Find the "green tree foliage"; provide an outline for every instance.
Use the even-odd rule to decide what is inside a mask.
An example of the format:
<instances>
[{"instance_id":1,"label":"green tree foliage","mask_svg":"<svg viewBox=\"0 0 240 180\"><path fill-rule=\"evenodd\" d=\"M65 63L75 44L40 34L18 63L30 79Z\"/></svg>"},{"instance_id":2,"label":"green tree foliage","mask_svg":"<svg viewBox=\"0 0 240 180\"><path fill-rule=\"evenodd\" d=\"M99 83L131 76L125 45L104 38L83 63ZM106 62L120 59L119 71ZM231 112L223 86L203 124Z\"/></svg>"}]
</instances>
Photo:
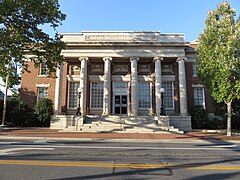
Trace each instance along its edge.
<instances>
[{"instance_id":1,"label":"green tree foliage","mask_svg":"<svg viewBox=\"0 0 240 180\"><path fill-rule=\"evenodd\" d=\"M234 98L240 98L240 33L240 22L235 19L236 14L235 10L231 8L229 2L224 2L219 5L215 11L214 10L210 11L206 20L206 27L203 33L199 37L199 45L197 48L197 53L198 57L197 62L197 72L198 76L202 81L206 87L210 90L212 96L218 103L223 102L227 105L228 114L228 118L227 135L231 137L231 104Z\"/></svg>"},{"instance_id":2,"label":"green tree foliage","mask_svg":"<svg viewBox=\"0 0 240 180\"><path fill-rule=\"evenodd\" d=\"M36 67L40 64L44 62L47 66L50 74L55 71L57 66L62 63L64 59L61 55L61 51L64 47L64 42L61 41L57 33L56 29L66 17L59 9L59 5L58 0L0 0L0 77L6 80L6 90L9 84L11 86L18 82L19 78L17 72L17 68L21 65L23 69L27 70L27 65L25 55L32 55L31 59ZM47 25L55 31L55 36L52 37L42 30L41 26ZM6 100L4 100L3 124L4 126L4 119L6 111Z\"/></svg>"},{"instance_id":3,"label":"green tree foliage","mask_svg":"<svg viewBox=\"0 0 240 180\"><path fill-rule=\"evenodd\" d=\"M55 37L51 37L40 28L40 24L41 25L47 24L55 30L59 26L61 21L65 19L65 15L59 9L59 5L57 0L29 0L25 1L21 0L0 0L0 76L5 77L8 73L14 77L16 73L16 69L19 65L23 65L24 68L27 68L24 60L24 56L27 52L36 56L33 60L36 65L44 61L48 66L50 72L54 71L56 66L63 61L63 57L59 54L64 46L64 44L58 36L56 31Z\"/></svg>"}]
</instances>

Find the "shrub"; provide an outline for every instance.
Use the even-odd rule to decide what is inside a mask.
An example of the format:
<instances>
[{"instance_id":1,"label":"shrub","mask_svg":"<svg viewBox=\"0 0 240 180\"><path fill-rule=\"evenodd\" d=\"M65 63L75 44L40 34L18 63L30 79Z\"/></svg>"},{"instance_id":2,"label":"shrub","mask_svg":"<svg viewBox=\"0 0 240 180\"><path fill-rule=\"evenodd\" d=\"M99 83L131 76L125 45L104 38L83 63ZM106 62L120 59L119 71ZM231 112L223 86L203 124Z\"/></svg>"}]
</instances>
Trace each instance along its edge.
<instances>
[{"instance_id":1,"label":"shrub","mask_svg":"<svg viewBox=\"0 0 240 180\"><path fill-rule=\"evenodd\" d=\"M39 99L34 109L34 112L37 116L39 122L39 126L50 126L51 115L53 114L53 105L52 100L45 98L41 98L43 99Z\"/></svg>"},{"instance_id":2,"label":"shrub","mask_svg":"<svg viewBox=\"0 0 240 180\"><path fill-rule=\"evenodd\" d=\"M33 110L28 104L23 101L22 101L17 98L13 99L7 100L7 108L5 120L5 125L12 126L34 126L34 122L35 124L37 121L37 119L33 112ZM4 101L0 101L0 114L2 120L3 102Z\"/></svg>"},{"instance_id":3,"label":"shrub","mask_svg":"<svg viewBox=\"0 0 240 180\"><path fill-rule=\"evenodd\" d=\"M211 120L208 120L206 125L206 129L226 129L226 127L227 123L226 118L221 119L219 118L215 118Z\"/></svg>"},{"instance_id":4,"label":"shrub","mask_svg":"<svg viewBox=\"0 0 240 180\"><path fill-rule=\"evenodd\" d=\"M9 117L9 122L13 122L13 125L16 126L35 126L35 125L37 122L37 118L35 114L34 113L33 108L30 107L26 102L19 100L18 101L15 105L15 106L11 112L10 116Z\"/></svg>"},{"instance_id":5,"label":"shrub","mask_svg":"<svg viewBox=\"0 0 240 180\"><path fill-rule=\"evenodd\" d=\"M207 123L208 119L207 111L201 106L194 106L190 111L190 113L192 121L192 128L195 129L199 129L206 128Z\"/></svg>"}]
</instances>

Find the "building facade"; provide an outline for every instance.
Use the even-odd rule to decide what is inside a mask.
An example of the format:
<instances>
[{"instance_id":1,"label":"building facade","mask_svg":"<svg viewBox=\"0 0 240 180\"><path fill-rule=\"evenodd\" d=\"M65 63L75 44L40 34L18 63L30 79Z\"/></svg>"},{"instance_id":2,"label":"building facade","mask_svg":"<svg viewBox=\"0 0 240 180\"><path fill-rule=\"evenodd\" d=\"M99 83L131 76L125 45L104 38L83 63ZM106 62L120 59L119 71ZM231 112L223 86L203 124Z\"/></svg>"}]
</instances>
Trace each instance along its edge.
<instances>
[{"instance_id":1,"label":"building facade","mask_svg":"<svg viewBox=\"0 0 240 180\"><path fill-rule=\"evenodd\" d=\"M53 100L54 104L55 114L76 115L79 104L81 115L94 115L107 116L111 115L122 116L160 116L162 104L167 116L176 116L187 117L190 109L195 105L201 105L210 112L214 110L211 104L211 98L196 76L196 54L194 48L197 44L185 42L184 34L162 34L159 32L105 32L85 31L80 33L61 34L63 40L66 44L66 48L61 52L67 61L57 69L56 74L57 78L52 78L46 77L47 68L43 63L38 69L34 68L33 63L29 61L28 64L30 73L24 72L22 76L21 92L20 97L31 105L35 104L38 98L47 97ZM165 89L162 95L161 88Z\"/></svg>"}]
</instances>

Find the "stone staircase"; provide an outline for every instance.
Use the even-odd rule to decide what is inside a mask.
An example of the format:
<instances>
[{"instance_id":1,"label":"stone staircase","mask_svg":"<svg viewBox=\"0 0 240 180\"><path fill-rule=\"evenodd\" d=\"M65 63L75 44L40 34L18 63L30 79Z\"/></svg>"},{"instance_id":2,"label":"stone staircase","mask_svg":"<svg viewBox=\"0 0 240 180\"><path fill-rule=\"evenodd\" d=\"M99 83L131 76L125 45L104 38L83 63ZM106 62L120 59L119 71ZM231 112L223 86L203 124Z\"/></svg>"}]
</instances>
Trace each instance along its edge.
<instances>
[{"instance_id":1,"label":"stone staircase","mask_svg":"<svg viewBox=\"0 0 240 180\"><path fill-rule=\"evenodd\" d=\"M86 116L84 120L84 123L79 125L77 124L74 126L67 126L69 127L63 129L64 132L73 132L71 131L78 132L106 132L125 133L174 133L183 134L184 132L172 126L170 126L159 123L154 118L150 116L138 116L134 117L120 116Z\"/></svg>"}]
</instances>

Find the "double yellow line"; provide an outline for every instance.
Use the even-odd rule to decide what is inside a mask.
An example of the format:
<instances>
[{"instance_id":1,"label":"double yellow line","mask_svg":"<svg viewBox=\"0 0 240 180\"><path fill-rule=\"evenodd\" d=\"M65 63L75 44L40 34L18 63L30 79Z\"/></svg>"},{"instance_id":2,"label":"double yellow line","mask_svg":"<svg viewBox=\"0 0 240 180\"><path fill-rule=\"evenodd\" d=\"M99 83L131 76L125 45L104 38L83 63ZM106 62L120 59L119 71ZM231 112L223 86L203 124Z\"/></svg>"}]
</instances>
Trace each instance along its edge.
<instances>
[{"instance_id":1,"label":"double yellow line","mask_svg":"<svg viewBox=\"0 0 240 180\"><path fill-rule=\"evenodd\" d=\"M178 169L182 168L200 170L223 170L236 171L240 171L240 166L219 165L211 165L193 164L184 165L170 164L119 164L105 163L93 162L89 162L59 161L50 161L30 160L0 160L0 165L24 165L45 166L49 166L76 167L87 167L108 168L121 168L142 169L147 169L168 168Z\"/></svg>"}]
</instances>

